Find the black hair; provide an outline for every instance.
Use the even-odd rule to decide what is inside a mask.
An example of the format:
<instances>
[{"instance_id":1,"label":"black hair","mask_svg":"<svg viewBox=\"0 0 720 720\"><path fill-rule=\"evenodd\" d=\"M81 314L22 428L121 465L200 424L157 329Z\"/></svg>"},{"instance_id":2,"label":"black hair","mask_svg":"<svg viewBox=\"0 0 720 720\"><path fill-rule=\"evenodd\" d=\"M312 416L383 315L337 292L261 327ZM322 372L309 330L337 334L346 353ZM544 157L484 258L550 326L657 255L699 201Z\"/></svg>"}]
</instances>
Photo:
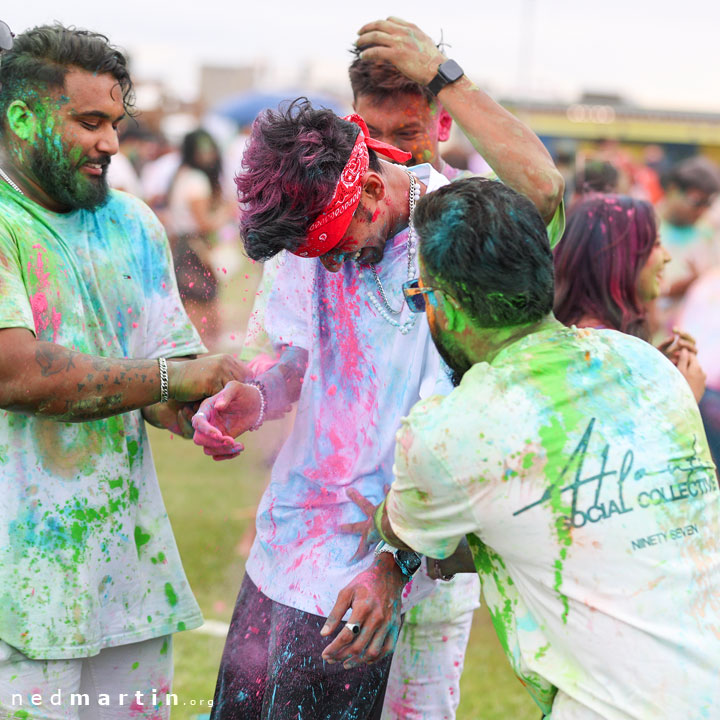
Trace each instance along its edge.
<instances>
[{"instance_id":1,"label":"black hair","mask_svg":"<svg viewBox=\"0 0 720 720\"><path fill-rule=\"evenodd\" d=\"M125 55L115 47L110 45L107 37L102 34L57 24L37 26L15 37L12 49L4 53L0 67L0 129L4 126L7 110L10 104L19 99L28 99L39 90L63 89L68 71L75 68L98 74L110 74L116 79L121 91L125 112L132 116L134 105L134 93Z\"/></svg>"},{"instance_id":2,"label":"black hair","mask_svg":"<svg viewBox=\"0 0 720 720\"><path fill-rule=\"evenodd\" d=\"M553 304L553 260L545 225L538 211L529 199L500 182L474 177L456 181L424 196L417 205L414 217L423 264L432 281L456 299L478 327L500 327L520 325L540 320L551 312Z\"/></svg>"},{"instance_id":3,"label":"black hair","mask_svg":"<svg viewBox=\"0 0 720 720\"><path fill-rule=\"evenodd\" d=\"M217 198L221 193L220 177L222 170L222 165L220 152L216 142L209 132L201 128L199 128L185 135L181 144L181 166L193 168L203 172L207 177L211 185L213 197ZM209 142L212 146L216 154L216 158L213 164L209 166L199 164L196 158L196 152L201 141Z\"/></svg>"},{"instance_id":4,"label":"black hair","mask_svg":"<svg viewBox=\"0 0 720 720\"><path fill-rule=\"evenodd\" d=\"M284 249L294 251L304 242L309 227L332 198L339 178L349 158L359 131L358 125L339 118L331 110L314 108L306 98L298 98L284 111L265 110L255 121L243 156L242 169L236 179L241 212L240 231L247 255L254 260L266 260ZM369 148L370 168L381 173L381 166L376 154Z\"/></svg>"},{"instance_id":5,"label":"black hair","mask_svg":"<svg viewBox=\"0 0 720 720\"><path fill-rule=\"evenodd\" d=\"M716 165L702 156L695 156L678 163L662 176L661 181L663 187L666 191L673 186L684 192L688 190L695 189L712 196L720 191L720 173Z\"/></svg>"}]
</instances>

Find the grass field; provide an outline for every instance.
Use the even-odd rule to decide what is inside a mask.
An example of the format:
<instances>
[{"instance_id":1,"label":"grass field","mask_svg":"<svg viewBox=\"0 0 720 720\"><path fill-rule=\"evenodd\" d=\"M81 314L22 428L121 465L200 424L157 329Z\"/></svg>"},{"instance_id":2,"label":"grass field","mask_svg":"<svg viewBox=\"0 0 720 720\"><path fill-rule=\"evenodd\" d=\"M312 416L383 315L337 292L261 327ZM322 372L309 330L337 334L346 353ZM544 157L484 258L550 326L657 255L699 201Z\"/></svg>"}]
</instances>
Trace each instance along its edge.
<instances>
[{"instance_id":1,"label":"grass field","mask_svg":"<svg viewBox=\"0 0 720 720\"><path fill-rule=\"evenodd\" d=\"M188 578L206 620L229 622L244 568L241 543L245 530L254 523L254 511L269 475L267 447L274 444L278 423L270 423L248 439L245 452L236 460L215 464L190 442L173 437L168 433L150 428L153 453L165 500ZM498 642L486 611L482 608L476 612L461 685L461 701L457 720L537 720L540 712L511 672ZM175 680L173 691L178 695L178 704L173 711L173 720L194 720L207 714L207 703L212 697L224 639L196 631L178 633L174 638ZM221 311L226 339L242 336L252 304L260 268L243 261L230 278L221 284Z\"/></svg>"}]
</instances>

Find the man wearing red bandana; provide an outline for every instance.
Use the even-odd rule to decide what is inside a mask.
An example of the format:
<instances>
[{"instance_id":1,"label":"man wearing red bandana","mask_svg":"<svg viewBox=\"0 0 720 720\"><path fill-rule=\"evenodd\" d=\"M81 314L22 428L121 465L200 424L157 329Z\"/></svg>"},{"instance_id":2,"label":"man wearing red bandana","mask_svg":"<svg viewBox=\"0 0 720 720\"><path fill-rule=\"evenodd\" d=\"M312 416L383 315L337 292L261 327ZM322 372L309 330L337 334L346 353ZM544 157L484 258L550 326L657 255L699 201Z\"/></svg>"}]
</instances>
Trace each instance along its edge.
<instances>
[{"instance_id":1,"label":"man wearing red bandana","mask_svg":"<svg viewBox=\"0 0 720 720\"><path fill-rule=\"evenodd\" d=\"M421 397L450 391L451 383L424 323L417 323L402 303L402 284L418 275L412 212L416 199L448 182L428 164L409 169L391 162L408 162L410 155L372 139L359 117L341 118L298 102L285 113L267 112L256 121L237 183L243 207L242 232L248 256L262 261L287 249L268 303L265 327L282 356L278 364L251 383L234 383L202 405L194 420L196 439L214 459L232 459L243 447L234 438L283 413L298 400L298 419L274 466L270 485L258 510L256 541L250 555L222 660L212 716L216 720L240 718L379 718L400 616L433 590L436 583L412 553L396 553L386 545L369 552L349 530L360 529L367 512L384 497L384 484L391 482L395 434L401 419ZM502 181L530 197L553 228L562 230L559 207L563 182L538 138L456 70L418 28L393 20L365 26L358 40L363 58L386 57L412 80L431 87L448 112L467 133Z\"/></svg>"}]
</instances>

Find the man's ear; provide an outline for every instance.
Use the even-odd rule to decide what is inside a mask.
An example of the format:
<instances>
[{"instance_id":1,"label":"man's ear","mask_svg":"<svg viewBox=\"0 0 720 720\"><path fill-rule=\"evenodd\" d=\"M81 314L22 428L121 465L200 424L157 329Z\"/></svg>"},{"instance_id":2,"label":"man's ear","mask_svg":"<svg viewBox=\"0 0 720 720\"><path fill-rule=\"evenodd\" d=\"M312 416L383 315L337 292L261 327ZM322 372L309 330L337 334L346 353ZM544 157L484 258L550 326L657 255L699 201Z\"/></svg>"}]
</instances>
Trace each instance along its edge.
<instances>
[{"instance_id":1,"label":"man's ear","mask_svg":"<svg viewBox=\"0 0 720 720\"><path fill-rule=\"evenodd\" d=\"M367 170L363 178L363 194L376 203L380 202L384 198L386 191L385 180L381 174L372 170Z\"/></svg>"},{"instance_id":2,"label":"man's ear","mask_svg":"<svg viewBox=\"0 0 720 720\"><path fill-rule=\"evenodd\" d=\"M17 100L10 104L7 110L6 116L7 124L10 130L20 139L27 142L31 142L35 137L37 130L37 118L34 112L29 108L25 102Z\"/></svg>"},{"instance_id":3,"label":"man's ear","mask_svg":"<svg viewBox=\"0 0 720 720\"><path fill-rule=\"evenodd\" d=\"M443 293L442 296L444 304L443 308L445 316L447 330L451 332L460 333L464 332L467 326L467 322L465 314L458 306L453 298Z\"/></svg>"},{"instance_id":4,"label":"man's ear","mask_svg":"<svg viewBox=\"0 0 720 720\"><path fill-rule=\"evenodd\" d=\"M449 140L453 120L450 114L442 107L439 114L438 121L438 141L445 141Z\"/></svg>"}]
</instances>

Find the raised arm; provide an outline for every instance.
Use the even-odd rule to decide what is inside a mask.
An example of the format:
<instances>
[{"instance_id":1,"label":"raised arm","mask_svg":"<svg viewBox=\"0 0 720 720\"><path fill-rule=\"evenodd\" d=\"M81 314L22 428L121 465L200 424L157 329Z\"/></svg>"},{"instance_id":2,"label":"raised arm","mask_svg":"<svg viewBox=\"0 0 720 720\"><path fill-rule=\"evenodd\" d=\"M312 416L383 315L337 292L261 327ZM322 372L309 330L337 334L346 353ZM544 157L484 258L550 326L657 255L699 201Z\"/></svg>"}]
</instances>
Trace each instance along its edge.
<instances>
[{"instance_id":1,"label":"raised arm","mask_svg":"<svg viewBox=\"0 0 720 720\"><path fill-rule=\"evenodd\" d=\"M100 357L73 351L54 343L37 340L29 330L21 328L0 329L0 409L72 422L80 422L108 417L155 404L161 399L160 369L155 359L129 359ZM168 362L169 398L182 403L205 398L219 391L229 381L245 375L242 366L230 356L211 356L193 360Z\"/></svg>"},{"instance_id":2,"label":"raised arm","mask_svg":"<svg viewBox=\"0 0 720 720\"><path fill-rule=\"evenodd\" d=\"M463 77L439 90L437 97L473 145L503 182L529 198L536 206L547 224L551 221L563 195L564 181L547 151L538 138L527 126L498 104L467 77ZM360 49L367 47L361 54L362 59L390 61L401 72L414 81L425 86L435 77L439 65L448 59L425 33L416 26L397 17L391 17L386 20L371 22L360 28L356 45Z\"/></svg>"},{"instance_id":3,"label":"raised arm","mask_svg":"<svg viewBox=\"0 0 720 720\"><path fill-rule=\"evenodd\" d=\"M202 403L192 422L195 429L194 442L204 448L204 452L217 460L231 459L244 449L243 445L235 440L241 433L259 428L265 420L281 418L299 398L308 360L307 350L292 346L285 346L276 365L250 382L231 382L220 392Z\"/></svg>"}]
</instances>

